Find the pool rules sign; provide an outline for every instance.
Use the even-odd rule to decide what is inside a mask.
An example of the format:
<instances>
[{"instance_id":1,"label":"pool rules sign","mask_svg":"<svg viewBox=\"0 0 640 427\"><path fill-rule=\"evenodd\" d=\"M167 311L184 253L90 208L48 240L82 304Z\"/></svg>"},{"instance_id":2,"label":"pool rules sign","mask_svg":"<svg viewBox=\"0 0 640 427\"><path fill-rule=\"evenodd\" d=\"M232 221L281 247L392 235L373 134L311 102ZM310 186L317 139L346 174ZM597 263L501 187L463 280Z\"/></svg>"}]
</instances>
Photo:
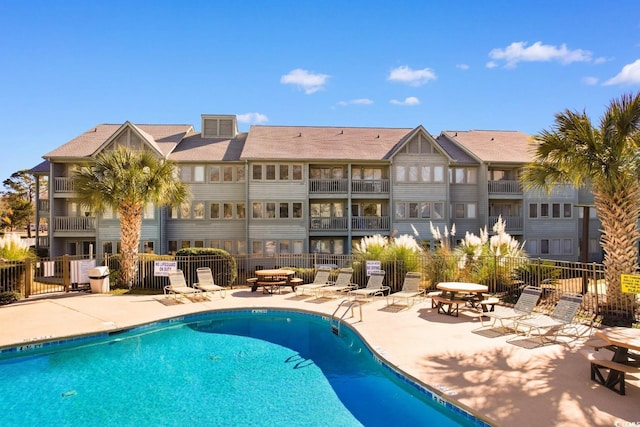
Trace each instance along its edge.
<instances>
[{"instance_id":1,"label":"pool rules sign","mask_svg":"<svg viewBox=\"0 0 640 427\"><path fill-rule=\"evenodd\" d=\"M640 275L630 274L621 274L621 284L622 292L625 293L640 294Z\"/></svg>"}]
</instances>

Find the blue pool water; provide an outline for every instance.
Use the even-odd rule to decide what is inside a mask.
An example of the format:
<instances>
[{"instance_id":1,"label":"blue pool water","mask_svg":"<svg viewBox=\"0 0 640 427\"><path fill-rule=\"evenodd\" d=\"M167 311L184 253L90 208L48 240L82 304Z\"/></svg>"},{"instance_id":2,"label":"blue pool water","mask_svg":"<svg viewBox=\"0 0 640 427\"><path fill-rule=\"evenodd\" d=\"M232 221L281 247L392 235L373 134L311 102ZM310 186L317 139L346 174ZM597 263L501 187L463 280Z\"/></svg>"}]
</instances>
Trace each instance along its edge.
<instances>
[{"instance_id":1,"label":"blue pool water","mask_svg":"<svg viewBox=\"0 0 640 427\"><path fill-rule=\"evenodd\" d=\"M277 426L436 425L478 425L482 422L447 409L426 392L407 382L376 360L358 337L347 327L342 328L340 337L331 333L327 319L302 313L266 310L204 314L155 324L108 336L95 337L22 351L6 352L0 360L0 412L3 426L34 426L38 425L79 426L97 425L106 426L162 426L199 425L222 426L253 425Z\"/></svg>"}]
</instances>

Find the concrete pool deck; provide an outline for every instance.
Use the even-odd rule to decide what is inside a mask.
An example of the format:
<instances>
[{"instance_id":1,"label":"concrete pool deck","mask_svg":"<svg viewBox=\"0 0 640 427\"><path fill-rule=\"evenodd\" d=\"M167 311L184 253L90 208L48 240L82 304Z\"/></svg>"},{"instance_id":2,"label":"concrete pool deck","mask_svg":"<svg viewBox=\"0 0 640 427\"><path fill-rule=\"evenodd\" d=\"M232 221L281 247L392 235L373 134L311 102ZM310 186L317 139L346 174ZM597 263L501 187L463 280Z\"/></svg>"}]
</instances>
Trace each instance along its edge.
<instances>
[{"instance_id":1,"label":"concrete pool deck","mask_svg":"<svg viewBox=\"0 0 640 427\"><path fill-rule=\"evenodd\" d=\"M476 331L480 324L476 314L464 311L457 317L438 314L428 299L402 311L398 306L387 307L384 298L362 305L362 322L357 309L353 319L348 314L345 320L363 336L374 351L389 363L431 387L491 423L500 426L627 426L640 424L640 379L627 375L626 396L621 396L590 380L590 365L577 351L585 340L533 347L531 341L514 335L499 334L492 330ZM157 295L121 295L78 293L32 298L0 308L0 348L66 337L127 328L153 321L210 310L248 308L276 308L302 310L331 316L341 299L315 299L309 296L300 297L291 292L271 295L240 288L229 292L224 300L215 295L210 301L192 302L183 298L180 302Z\"/></svg>"}]
</instances>

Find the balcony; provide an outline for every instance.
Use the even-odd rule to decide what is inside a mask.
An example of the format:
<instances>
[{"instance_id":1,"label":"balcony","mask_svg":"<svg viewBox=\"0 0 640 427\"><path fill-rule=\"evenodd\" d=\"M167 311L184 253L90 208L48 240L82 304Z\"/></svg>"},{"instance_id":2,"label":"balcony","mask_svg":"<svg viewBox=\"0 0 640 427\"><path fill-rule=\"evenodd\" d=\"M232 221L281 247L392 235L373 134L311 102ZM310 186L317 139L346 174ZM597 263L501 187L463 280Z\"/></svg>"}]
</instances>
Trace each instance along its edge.
<instances>
[{"instance_id":1,"label":"balcony","mask_svg":"<svg viewBox=\"0 0 640 427\"><path fill-rule=\"evenodd\" d=\"M46 248L48 248L50 244L49 237L50 236L39 236L37 239L36 243L37 247Z\"/></svg>"},{"instance_id":2,"label":"balcony","mask_svg":"<svg viewBox=\"0 0 640 427\"><path fill-rule=\"evenodd\" d=\"M353 216L352 219L352 230L357 231L389 231L390 227L390 216Z\"/></svg>"},{"instance_id":3,"label":"balcony","mask_svg":"<svg viewBox=\"0 0 640 427\"><path fill-rule=\"evenodd\" d=\"M390 189L390 179L378 179L376 180L353 180L351 183L351 187L352 193L358 194L367 193L376 193L381 194L385 193L388 194Z\"/></svg>"},{"instance_id":4,"label":"balcony","mask_svg":"<svg viewBox=\"0 0 640 427\"><path fill-rule=\"evenodd\" d=\"M346 194L348 189L348 179L309 179L309 192L313 194Z\"/></svg>"},{"instance_id":5,"label":"balcony","mask_svg":"<svg viewBox=\"0 0 640 427\"><path fill-rule=\"evenodd\" d=\"M522 195L523 193L522 186L518 180L499 180L497 181L488 181L488 190L489 194L517 194Z\"/></svg>"},{"instance_id":6,"label":"balcony","mask_svg":"<svg viewBox=\"0 0 640 427\"><path fill-rule=\"evenodd\" d=\"M316 217L311 219L310 224L310 230L313 231L346 231L348 222L346 217L338 217L320 218Z\"/></svg>"},{"instance_id":7,"label":"balcony","mask_svg":"<svg viewBox=\"0 0 640 427\"><path fill-rule=\"evenodd\" d=\"M515 232L522 233L523 231L523 216L504 216L503 214L502 219L506 224L506 232L511 233ZM498 221L499 216L488 216L488 225L490 229L493 225Z\"/></svg>"},{"instance_id":8,"label":"balcony","mask_svg":"<svg viewBox=\"0 0 640 427\"><path fill-rule=\"evenodd\" d=\"M38 200L38 211L41 212L49 212L50 210L50 203L49 199L42 199Z\"/></svg>"},{"instance_id":9,"label":"balcony","mask_svg":"<svg viewBox=\"0 0 640 427\"><path fill-rule=\"evenodd\" d=\"M67 216L59 217L54 217L53 230L56 232L79 231L77 232L95 231L95 224L96 220L95 217Z\"/></svg>"},{"instance_id":10,"label":"balcony","mask_svg":"<svg viewBox=\"0 0 640 427\"><path fill-rule=\"evenodd\" d=\"M73 179L66 177L55 177L53 182L54 186L54 193L73 193L74 191Z\"/></svg>"}]
</instances>

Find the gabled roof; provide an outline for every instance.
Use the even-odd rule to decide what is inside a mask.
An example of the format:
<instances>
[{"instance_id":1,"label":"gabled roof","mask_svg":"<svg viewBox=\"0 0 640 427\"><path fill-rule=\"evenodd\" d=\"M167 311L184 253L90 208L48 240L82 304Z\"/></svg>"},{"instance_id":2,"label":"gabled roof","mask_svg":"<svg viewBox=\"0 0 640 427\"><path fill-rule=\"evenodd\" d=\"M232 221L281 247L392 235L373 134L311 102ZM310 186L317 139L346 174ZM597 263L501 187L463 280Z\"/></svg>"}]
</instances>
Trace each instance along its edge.
<instances>
[{"instance_id":1,"label":"gabled roof","mask_svg":"<svg viewBox=\"0 0 640 427\"><path fill-rule=\"evenodd\" d=\"M431 135L430 135L422 125L420 125L404 136L392 149L387 157L392 157L395 153L399 151L410 141L419 134L423 135L436 149L446 157L450 157L448 153L444 150L440 146L437 140Z\"/></svg>"},{"instance_id":2,"label":"gabled roof","mask_svg":"<svg viewBox=\"0 0 640 427\"><path fill-rule=\"evenodd\" d=\"M216 138L203 138L201 133L195 133L185 137L170 155L168 159L175 162L204 161L211 161L215 162L222 161L237 161L239 160L247 138L247 133L238 133L234 139Z\"/></svg>"},{"instance_id":3,"label":"gabled roof","mask_svg":"<svg viewBox=\"0 0 640 427\"><path fill-rule=\"evenodd\" d=\"M287 159L306 160L354 160L369 161L386 159L395 147L413 129L405 128L372 128L338 127L275 126L251 126L241 158L246 159L260 159L283 160Z\"/></svg>"},{"instance_id":4,"label":"gabled roof","mask_svg":"<svg viewBox=\"0 0 640 427\"><path fill-rule=\"evenodd\" d=\"M73 158L90 157L106 143L119 130L128 125L132 126L144 138L152 141L156 149L166 157L176 146L188 132L192 131L193 127L187 124L177 125L134 125L128 122L124 124L101 124L94 127L63 145L44 155L44 159L57 158Z\"/></svg>"},{"instance_id":5,"label":"gabled roof","mask_svg":"<svg viewBox=\"0 0 640 427\"><path fill-rule=\"evenodd\" d=\"M527 134L517 131L475 130L470 131L445 131L441 134L460 145L467 152L482 162L509 163L527 163L533 160L532 152L533 144L532 138ZM441 146L444 139L440 138Z\"/></svg>"}]
</instances>

